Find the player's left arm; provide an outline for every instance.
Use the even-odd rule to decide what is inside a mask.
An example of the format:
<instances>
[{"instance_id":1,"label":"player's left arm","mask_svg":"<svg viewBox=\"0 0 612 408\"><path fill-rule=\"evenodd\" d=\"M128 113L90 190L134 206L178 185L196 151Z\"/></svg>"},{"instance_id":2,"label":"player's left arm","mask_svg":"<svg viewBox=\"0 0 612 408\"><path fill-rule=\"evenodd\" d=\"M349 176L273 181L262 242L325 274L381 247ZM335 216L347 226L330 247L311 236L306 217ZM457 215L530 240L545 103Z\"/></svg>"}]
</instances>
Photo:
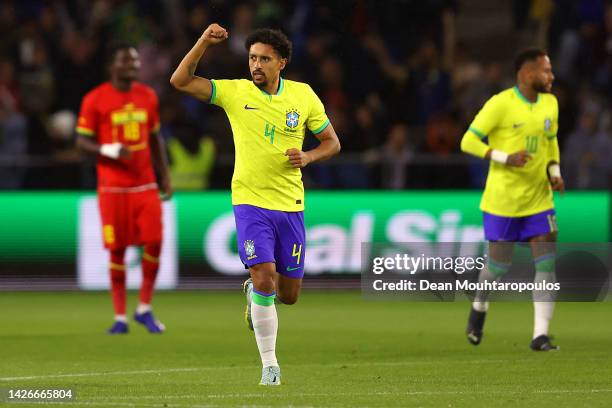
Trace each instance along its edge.
<instances>
[{"instance_id":1,"label":"player's left arm","mask_svg":"<svg viewBox=\"0 0 612 408\"><path fill-rule=\"evenodd\" d=\"M561 175L560 166L560 153L557 138L553 137L555 138L549 141L548 152L548 157L549 159L547 167L548 176L552 187L553 191L558 191L562 194L565 190L564 180Z\"/></svg>"},{"instance_id":2,"label":"player's left arm","mask_svg":"<svg viewBox=\"0 0 612 408\"><path fill-rule=\"evenodd\" d=\"M325 129L315 135L320 142L320 144L315 148L306 152L295 148L287 150L286 155L288 156L290 164L295 168L301 168L305 167L309 164L314 162L326 160L339 153L341 149L340 141L331 123L328 123Z\"/></svg>"},{"instance_id":3,"label":"player's left arm","mask_svg":"<svg viewBox=\"0 0 612 408\"><path fill-rule=\"evenodd\" d=\"M325 112L324 105L309 85L304 88L304 97L310 101L310 108L307 116L306 125L320 142L317 147L307 152L295 148L287 150L285 154L288 156L291 166L295 168L302 168L306 166L310 163L328 159L339 153L341 149L340 142L336 133Z\"/></svg>"},{"instance_id":4,"label":"player's left arm","mask_svg":"<svg viewBox=\"0 0 612 408\"><path fill-rule=\"evenodd\" d=\"M561 175L560 166L560 151L557 138L558 124L558 108L556 98L554 100L555 104L553 121L551 134L546 136L548 139L548 156L547 171L551 186L553 191L558 191L562 194L564 193L565 189L564 181Z\"/></svg>"},{"instance_id":5,"label":"player's left arm","mask_svg":"<svg viewBox=\"0 0 612 408\"><path fill-rule=\"evenodd\" d=\"M173 193L170 176L168 161L165 143L160 133L159 132L155 132L150 135L150 141L151 155L154 165L160 176L160 190L164 199L167 200L172 197Z\"/></svg>"},{"instance_id":6,"label":"player's left arm","mask_svg":"<svg viewBox=\"0 0 612 408\"><path fill-rule=\"evenodd\" d=\"M159 102L156 94L151 89L151 105L148 125L150 132L150 151L153 164L159 175L160 179L160 190L164 200L169 200L173 194L169 169L166 145L160 133L159 106Z\"/></svg>"}]
</instances>

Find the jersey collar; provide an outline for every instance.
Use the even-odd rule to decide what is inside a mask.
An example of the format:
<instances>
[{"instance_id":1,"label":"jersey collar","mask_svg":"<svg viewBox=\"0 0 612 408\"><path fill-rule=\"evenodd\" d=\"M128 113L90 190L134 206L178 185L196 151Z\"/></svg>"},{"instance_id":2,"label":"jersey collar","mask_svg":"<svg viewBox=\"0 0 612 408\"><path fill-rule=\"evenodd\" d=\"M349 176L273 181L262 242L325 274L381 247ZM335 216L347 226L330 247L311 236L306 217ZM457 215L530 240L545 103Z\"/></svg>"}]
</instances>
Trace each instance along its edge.
<instances>
[{"instance_id":1,"label":"jersey collar","mask_svg":"<svg viewBox=\"0 0 612 408\"><path fill-rule=\"evenodd\" d=\"M530 106L531 106L538 103L540 99L540 93L538 93L536 102L532 102L523 95L517 85L513 87L515 93L519 98L521 100Z\"/></svg>"},{"instance_id":2,"label":"jersey collar","mask_svg":"<svg viewBox=\"0 0 612 408\"><path fill-rule=\"evenodd\" d=\"M284 88L284 81L282 77L280 77L279 80L279 85L276 94L274 95L269 94L269 93L262 89L258 87L263 95L265 95L271 98L273 96L280 96Z\"/></svg>"}]
</instances>

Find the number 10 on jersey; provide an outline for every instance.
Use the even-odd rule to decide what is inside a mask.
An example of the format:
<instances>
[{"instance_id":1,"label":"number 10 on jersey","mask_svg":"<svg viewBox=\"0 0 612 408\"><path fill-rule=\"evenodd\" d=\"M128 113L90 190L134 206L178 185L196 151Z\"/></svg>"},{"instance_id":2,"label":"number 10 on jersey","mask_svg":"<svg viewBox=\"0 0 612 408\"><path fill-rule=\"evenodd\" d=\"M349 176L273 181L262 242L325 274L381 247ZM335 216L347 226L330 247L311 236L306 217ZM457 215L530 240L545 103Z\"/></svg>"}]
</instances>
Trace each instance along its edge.
<instances>
[{"instance_id":1,"label":"number 10 on jersey","mask_svg":"<svg viewBox=\"0 0 612 408\"><path fill-rule=\"evenodd\" d=\"M538 136L527 136L526 139L526 149L528 153L532 153L532 154L537 152L538 144Z\"/></svg>"}]
</instances>

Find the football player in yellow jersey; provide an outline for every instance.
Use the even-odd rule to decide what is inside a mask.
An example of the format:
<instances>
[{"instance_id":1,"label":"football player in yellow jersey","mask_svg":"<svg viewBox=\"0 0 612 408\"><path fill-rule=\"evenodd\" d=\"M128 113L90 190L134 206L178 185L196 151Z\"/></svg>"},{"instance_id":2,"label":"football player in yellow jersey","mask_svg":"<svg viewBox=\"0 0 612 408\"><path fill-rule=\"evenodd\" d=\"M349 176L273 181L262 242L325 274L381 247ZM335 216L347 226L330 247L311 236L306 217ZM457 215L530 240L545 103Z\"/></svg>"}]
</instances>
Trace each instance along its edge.
<instances>
[{"instance_id":1,"label":"football player in yellow jersey","mask_svg":"<svg viewBox=\"0 0 612 408\"><path fill-rule=\"evenodd\" d=\"M516 86L501 92L489 99L477 115L462 139L461 148L464 152L490 160L489 172L480 207L483 212L483 219L485 238L489 243L489 260L486 268L480 273L479 282L494 282L509 270L512 256L512 242L530 242L536 270L535 285L554 281L555 249L557 230L552 191L564 192L564 183L560 173L559 160L559 150L556 134L558 126L558 107L556 97L550 93L554 77L550 60L544 51L537 49L529 49L520 53L515 60ZM533 292L534 304L534 330L530 347L536 351L556 350L548 335L548 327L554 311L554 297L549 292L537 290ZM478 291L473 302L467 328L467 337L472 344L478 345L482 339L484 322L488 306L488 291ZM483 139L488 137L488 145Z\"/></svg>"},{"instance_id":2,"label":"football player in yellow jersey","mask_svg":"<svg viewBox=\"0 0 612 408\"><path fill-rule=\"evenodd\" d=\"M303 216L304 194L300 169L313 162L327 159L341 151L339 140L325 113L323 105L317 96L307 84L283 79L280 74L290 60L292 46L287 37L279 30L263 29L257 30L249 35L245 42L251 76L251 80L211 80L194 75L198 63L208 47L228 39L228 32L217 24L211 24L179 64L170 81L175 88L224 109L231 124L236 152L236 158L232 186L232 201L236 223L238 247L241 259L251 276L243 286L247 299L246 318L250 328L254 331L263 367L260 385L279 385L281 377L275 351L278 322L275 306L275 299L285 304L294 304L298 298L304 271L305 247L305 232ZM307 128L321 141L315 149L305 152L301 149Z\"/></svg>"}]
</instances>

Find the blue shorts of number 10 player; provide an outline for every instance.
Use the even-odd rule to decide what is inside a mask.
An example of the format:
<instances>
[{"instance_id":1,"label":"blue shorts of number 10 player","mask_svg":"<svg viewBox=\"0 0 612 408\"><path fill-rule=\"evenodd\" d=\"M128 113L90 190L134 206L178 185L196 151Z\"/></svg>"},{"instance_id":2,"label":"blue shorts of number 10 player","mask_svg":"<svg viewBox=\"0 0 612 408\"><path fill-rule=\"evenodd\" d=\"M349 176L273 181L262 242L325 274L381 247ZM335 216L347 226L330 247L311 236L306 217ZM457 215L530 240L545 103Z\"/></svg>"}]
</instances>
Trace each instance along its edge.
<instances>
[{"instance_id":1,"label":"blue shorts of number 10 player","mask_svg":"<svg viewBox=\"0 0 612 408\"><path fill-rule=\"evenodd\" d=\"M520 217L507 217L494 215L483 211L483 222L485 238L488 241L526 242L531 238L541 235L545 235L558 230L556 220L554 209L545 211L528 216Z\"/></svg>"},{"instance_id":2,"label":"blue shorts of number 10 player","mask_svg":"<svg viewBox=\"0 0 612 408\"><path fill-rule=\"evenodd\" d=\"M238 249L241 260L245 266L249 268L257 264L268 262L275 262L277 272L286 277L300 279L304 276L305 233L303 212L288 212L265 209L250 205L240 204L233 207L236 225Z\"/></svg>"}]
</instances>

